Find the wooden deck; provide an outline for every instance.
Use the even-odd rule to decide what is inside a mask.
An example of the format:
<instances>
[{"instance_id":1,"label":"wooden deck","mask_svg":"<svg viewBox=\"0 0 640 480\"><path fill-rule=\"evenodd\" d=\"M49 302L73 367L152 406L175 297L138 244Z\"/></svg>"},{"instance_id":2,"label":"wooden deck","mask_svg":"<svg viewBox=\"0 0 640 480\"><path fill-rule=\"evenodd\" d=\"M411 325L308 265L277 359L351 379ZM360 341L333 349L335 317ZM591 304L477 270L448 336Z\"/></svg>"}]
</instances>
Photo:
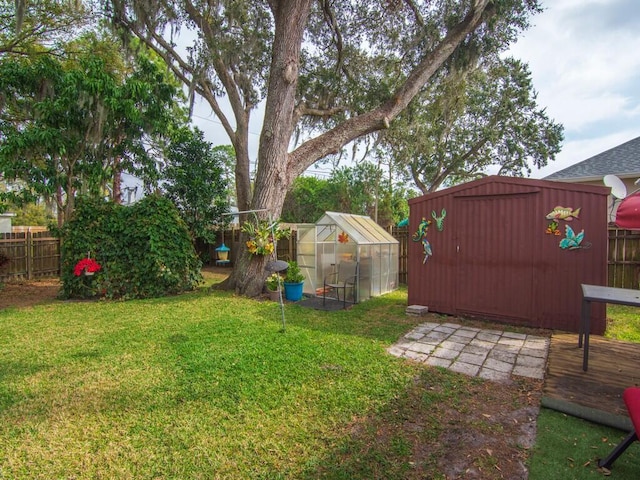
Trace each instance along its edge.
<instances>
[{"instance_id":1,"label":"wooden deck","mask_svg":"<svg viewBox=\"0 0 640 480\"><path fill-rule=\"evenodd\" d=\"M616 415L627 416L627 412L622 399L622 394L625 388L640 385L640 344L610 340L596 335L590 335L589 366L587 373L582 370L583 349L578 348L578 334L553 334L551 341L543 392L544 396Z\"/></svg>"}]
</instances>

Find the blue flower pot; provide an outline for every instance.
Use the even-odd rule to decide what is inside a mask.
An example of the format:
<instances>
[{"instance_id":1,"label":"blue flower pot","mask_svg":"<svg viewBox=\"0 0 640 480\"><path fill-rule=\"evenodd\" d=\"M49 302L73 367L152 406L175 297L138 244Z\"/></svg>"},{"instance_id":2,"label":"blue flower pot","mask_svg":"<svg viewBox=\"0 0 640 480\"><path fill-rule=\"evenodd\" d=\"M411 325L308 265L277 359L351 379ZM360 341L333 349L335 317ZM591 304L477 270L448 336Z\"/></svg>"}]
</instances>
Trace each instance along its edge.
<instances>
[{"instance_id":1,"label":"blue flower pot","mask_svg":"<svg viewBox=\"0 0 640 480\"><path fill-rule=\"evenodd\" d=\"M301 300L303 292L303 286L304 282L294 283L290 283L284 282L284 286L285 296L286 300L293 301L297 301Z\"/></svg>"}]
</instances>

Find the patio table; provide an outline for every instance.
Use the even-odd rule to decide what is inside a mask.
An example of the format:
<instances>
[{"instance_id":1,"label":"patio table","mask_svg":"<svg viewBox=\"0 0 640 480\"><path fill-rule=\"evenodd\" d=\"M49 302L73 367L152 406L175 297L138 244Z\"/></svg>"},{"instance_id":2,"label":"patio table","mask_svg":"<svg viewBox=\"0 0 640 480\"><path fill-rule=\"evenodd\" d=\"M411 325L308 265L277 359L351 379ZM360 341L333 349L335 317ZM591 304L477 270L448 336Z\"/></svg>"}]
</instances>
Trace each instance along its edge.
<instances>
[{"instance_id":1,"label":"patio table","mask_svg":"<svg viewBox=\"0 0 640 480\"><path fill-rule=\"evenodd\" d=\"M640 291L636 290L584 284L581 284L583 298L582 303L578 347L583 348L583 335L584 337L583 366L584 371L588 370L589 339L591 323L591 303L596 302L627 305L640 307Z\"/></svg>"}]
</instances>

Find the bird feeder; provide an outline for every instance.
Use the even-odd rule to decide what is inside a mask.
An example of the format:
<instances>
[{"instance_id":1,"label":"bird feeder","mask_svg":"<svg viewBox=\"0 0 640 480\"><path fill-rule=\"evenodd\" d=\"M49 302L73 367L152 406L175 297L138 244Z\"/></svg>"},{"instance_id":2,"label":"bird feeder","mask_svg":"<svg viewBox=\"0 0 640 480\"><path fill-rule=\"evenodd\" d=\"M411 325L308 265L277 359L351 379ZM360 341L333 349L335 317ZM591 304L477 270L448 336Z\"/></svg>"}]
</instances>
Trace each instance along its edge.
<instances>
[{"instance_id":1,"label":"bird feeder","mask_svg":"<svg viewBox=\"0 0 640 480\"><path fill-rule=\"evenodd\" d=\"M230 248L226 246L223 242L220 246L215 249L217 258L216 261L216 265L220 265L224 266L230 264L229 255Z\"/></svg>"}]
</instances>

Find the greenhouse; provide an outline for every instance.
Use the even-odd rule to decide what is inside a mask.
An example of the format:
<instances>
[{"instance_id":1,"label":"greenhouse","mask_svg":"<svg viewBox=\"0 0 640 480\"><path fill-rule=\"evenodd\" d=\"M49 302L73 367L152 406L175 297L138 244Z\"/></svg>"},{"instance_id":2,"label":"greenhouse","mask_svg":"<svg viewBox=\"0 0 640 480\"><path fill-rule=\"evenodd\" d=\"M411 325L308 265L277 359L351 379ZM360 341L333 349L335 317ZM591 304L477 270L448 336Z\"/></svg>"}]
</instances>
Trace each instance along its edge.
<instances>
[{"instance_id":1,"label":"greenhouse","mask_svg":"<svg viewBox=\"0 0 640 480\"><path fill-rule=\"evenodd\" d=\"M298 225L297 254L297 261L306 278L304 285L304 293L312 295L322 296L325 292L325 279L342 268L353 267L354 262L357 273L355 289L352 295L352 301L359 302L394 290L398 287L399 242L369 217L335 212L327 212L314 224L306 224Z\"/></svg>"}]
</instances>

